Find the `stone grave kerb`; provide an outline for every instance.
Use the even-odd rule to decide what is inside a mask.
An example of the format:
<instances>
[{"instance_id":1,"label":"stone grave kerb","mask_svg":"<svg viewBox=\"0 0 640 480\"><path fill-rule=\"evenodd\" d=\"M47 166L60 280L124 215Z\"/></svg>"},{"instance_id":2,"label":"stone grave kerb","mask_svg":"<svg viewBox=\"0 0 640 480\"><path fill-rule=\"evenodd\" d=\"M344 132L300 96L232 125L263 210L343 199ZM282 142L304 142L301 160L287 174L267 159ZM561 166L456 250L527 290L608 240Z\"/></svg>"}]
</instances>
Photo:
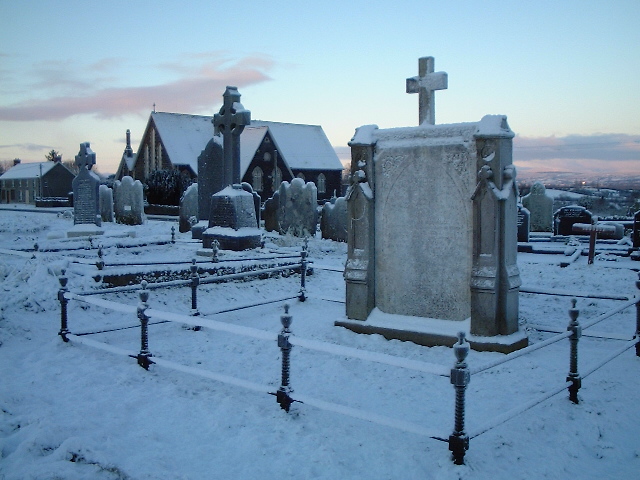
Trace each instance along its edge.
<instances>
[{"instance_id":1,"label":"stone grave kerb","mask_svg":"<svg viewBox=\"0 0 640 480\"><path fill-rule=\"evenodd\" d=\"M419 124L435 124L435 90L443 90L448 88L448 74L445 72L434 72L434 57L423 57L419 59L419 75L406 79L406 93L419 93Z\"/></svg>"},{"instance_id":2,"label":"stone grave kerb","mask_svg":"<svg viewBox=\"0 0 640 480\"><path fill-rule=\"evenodd\" d=\"M223 138L224 176L226 186L236 184L240 184L241 180L240 161L240 136L245 126L250 124L251 120L251 114L249 110L246 110L240 102L240 95L236 87L232 86L227 86L223 96L223 105L218 113L214 115L213 122L215 133L221 133Z\"/></svg>"}]
</instances>

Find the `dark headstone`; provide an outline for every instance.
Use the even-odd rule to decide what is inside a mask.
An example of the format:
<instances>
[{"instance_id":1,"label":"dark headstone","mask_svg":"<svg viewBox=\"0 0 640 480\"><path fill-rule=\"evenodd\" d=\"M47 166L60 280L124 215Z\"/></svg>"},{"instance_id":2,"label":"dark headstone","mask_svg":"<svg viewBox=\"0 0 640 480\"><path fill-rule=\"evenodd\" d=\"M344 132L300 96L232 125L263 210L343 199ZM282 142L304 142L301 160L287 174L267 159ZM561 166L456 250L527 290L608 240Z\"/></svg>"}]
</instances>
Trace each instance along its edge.
<instances>
[{"instance_id":1,"label":"dark headstone","mask_svg":"<svg viewBox=\"0 0 640 480\"><path fill-rule=\"evenodd\" d=\"M554 213L554 235L574 235L573 228L573 224L578 223L589 224L593 223L593 217L590 211L584 207L575 205L569 205L571 206L562 207Z\"/></svg>"},{"instance_id":2,"label":"dark headstone","mask_svg":"<svg viewBox=\"0 0 640 480\"><path fill-rule=\"evenodd\" d=\"M221 249L236 251L259 247L261 243L261 234L258 228L253 195L243 190L239 184L235 184L226 188L211 197L211 208L209 218L209 228L202 233L203 248L212 248L213 240L218 240Z\"/></svg>"},{"instance_id":3,"label":"dark headstone","mask_svg":"<svg viewBox=\"0 0 640 480\"><path fill-rule=\"evenodd\" d=\"M636 248L640 248L640 211L639 211L634 214L633 232L633 247Z\"/></svg>"},{"instance_id":4,"label":"dark headstone","mask_svg":"<svg viewBox=\"0 0 640 480\"><path fill-rule=\"evenodd\" d=\"M79 168L79 172L72 182L74 202L74 224L92 224L97 226L101 226L101 222L99 194L100 178L95 174L89 170L95 163L96 154L91 150L89 142L85 142L80 145L80 150L78 154L75 158L75 163Z\"/></svg>"},{"instance_id":5,"label":"dark headstone","mask_svg":"<svg viewBox=\"0 0 640 480\"><path fill-rule=\"evenodd\" d=\"M209 142L198 158L198 220L208 220L212 195L220 191L227 186L224 182L224 161L221 135L215 135Z\"/></svg>"},{"instance_id":6,"label":"dark headstone","mask_svg":"<svg viewBox=\"0 0 640 480\"><path fill-rule=\"evenodd\" d=\"M530 214L529 210L521 205L518 205L517 224L517 242L529 242L530 238Z\"/></svg>"}]
</instances>

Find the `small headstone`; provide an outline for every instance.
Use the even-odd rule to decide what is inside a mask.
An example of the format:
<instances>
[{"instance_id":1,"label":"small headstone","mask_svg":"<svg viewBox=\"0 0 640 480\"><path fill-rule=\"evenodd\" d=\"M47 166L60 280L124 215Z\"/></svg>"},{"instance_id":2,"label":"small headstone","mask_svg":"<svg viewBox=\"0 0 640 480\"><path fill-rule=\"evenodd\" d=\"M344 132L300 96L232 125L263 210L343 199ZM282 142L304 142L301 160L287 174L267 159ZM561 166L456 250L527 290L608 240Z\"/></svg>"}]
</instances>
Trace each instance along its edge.
<instances>
[{"instance_id":1,"label":"small headstone","mask_svg":"<svg viewBox=\"0 0 640 480\"><path fill-rule=\"evenodd\" d=\"M530 238L530 213L528 209L519 204L518 206L517 225L517 242L529 242Z\"/></svg>"},{"instance_id":2,"label":"small headstone","mask_svg":"<svg viewBox=\"0 0 640 480\"><path fill-rule=\"evenodd\" d=\"M197 223L198 219L199 198L198 195L198 183L194 183L187 188L180 199L179 214L179 231L182 233L190 231L193 226Z\"/></svg>"},{"instance_id":3,"label":"small headstone","mask_svg":"<svg viewBox=\"0 0 640 480\"><path fill-rule=\"evenodd\" d=\"M124 176L121 181L116 181L114 185L114 206L116 222L128 225L139 225L143 224L145 220L144 209L144 199L143 186L139 180L134 181L132 177L128 176Z\"/></svg>"},{"instance_id":4,"label":"small headstone","mask_svg":"<svg viewBox=\"0 0 640 480\"><path fill-rule=\"evenodd\" d=\"M250 184L246 182L242 182L241 185L244 190L249 193L253 196L254 206L256 214L257 223L260 224L261 216L261 198L259 194L253 190L253 188Z\"/></svg>"},{"instance_id":5,"label":"small headstone","mask_svg":"<svg viewBox=\"0 0 640 480\"><path fill-rule=\"evenodd\" d=\"M80 150L78 154L75 158L75 162L79 169L79 172L72 182L74 203L74 225L90 225L101 226L101 222L99 194L100 179L96 174L90 171L91 167L96 163L96 154L91 150L89 142L80 143Z\"/></svg>"},{"instance_id":6,"label":"small headstone","mask_svg":"<svg viewBox=\"0 0 640 480\"><path fill-rule=\"evenodd\" d=\"M282 182L277 192L265 204L264 216L265 220L265 230L270 231L277 231L281 234L289 234L301 237L315 234L318 219L317 204L317 188L313 182L305 183L301 178L294 178L290 183L286 181Z\"/></svg>"},{"instance_id":7,"label":"small headstone","mask_svg":"<svg viewBox=\"0 0 640 480\"><path fill-rule=\"evenodd\" d=\"M322 214L320 226L322 238L343 242L347 242L347 203L345 197L334 198L329 202L325 203L322 210Z\"/></svg>"},{"instance_id":8,"label":"small headstone","mask_svg":"<svg viewBox=\"0 0 640 480\"><path fill-rule=\"evenodd\" d=\"M590 211L584 207L576 205L569 205L561 208L554 213L554 235L574 235L573 229L573 225L577 223L588 224L593 223L593 217Z\"/></svg>"},{"instance_id":9,"label":"small headstone","mask_svg":"<svg viewBox=\"0 0 640 480\"><path fill-rule=\"evenodd\" d=\"M106 185L102 184L99 188L100 210L101 218L103 222L114 222L114 213L113 192L111 188Z\"/></svg>"},{"instance_id":10,"label":"small headstone","mask_svg":"<svg viewBox=\"0 0 640 480\"><path fill-rule=\"evenodd\" d=\"M540 182L535 182L532 187L530 193L522 198L522 205L530 211L530 229L534 232L551 232L553 220L553 198L547 195L544 185Z\"/></svg>"}]
</instances>

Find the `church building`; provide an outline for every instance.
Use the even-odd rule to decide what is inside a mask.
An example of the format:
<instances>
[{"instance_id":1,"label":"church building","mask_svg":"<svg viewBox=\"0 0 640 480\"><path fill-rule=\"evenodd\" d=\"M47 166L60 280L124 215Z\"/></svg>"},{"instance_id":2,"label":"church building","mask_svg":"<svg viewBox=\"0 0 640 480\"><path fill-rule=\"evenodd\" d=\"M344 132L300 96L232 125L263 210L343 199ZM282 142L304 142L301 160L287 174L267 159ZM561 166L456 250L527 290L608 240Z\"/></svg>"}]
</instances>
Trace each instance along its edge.
<instances>
[{"instance_id":1,"label":"church building","mask_svg":"<svg viewBox=\"0 0 640 480\"><path fill-rule=\"evenodd\" d=\"M341 178L343 167L325 134L321 126L251 120L240 136L241 173L243 182L248 182L264 201L271 197L282 181L291 181L295 176L316 185L319 200L326 200L341 193ZM116 175L117 180L127 175L144 182L154 170L175 169L197 181L198 173L198 158L213 137L212 116L205 116L160 112L152 112L137 152L133 152L130 143L130 134L127 130L127 144Z\"/></svg>"}]
</instances>

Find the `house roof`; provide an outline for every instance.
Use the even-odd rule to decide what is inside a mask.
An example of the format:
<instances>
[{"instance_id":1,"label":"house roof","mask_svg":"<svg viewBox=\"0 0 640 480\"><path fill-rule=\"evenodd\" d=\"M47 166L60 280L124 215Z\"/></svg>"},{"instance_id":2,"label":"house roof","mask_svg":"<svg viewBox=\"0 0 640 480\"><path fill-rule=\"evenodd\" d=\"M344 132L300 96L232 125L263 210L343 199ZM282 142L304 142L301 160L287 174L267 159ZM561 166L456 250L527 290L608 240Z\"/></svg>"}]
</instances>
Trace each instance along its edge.
<instances>
[{"instance_id":1,"label":"house roof","mask_svg":"<svg viewBox=\"0 0 640 480\"><path fill-rule=\"evenodd\" d=\"M241 145L241 171L245 173L268 130L285 162L293 169L343 170L343 167L324 132L321 126L261 121L253 121L243 131L240 137ZM157 132L173 165L187 166L197 173L197 159L213 136L212 116L205 116L160 112L154 112L150 114L156 126ZM139 148L136 157L141 154Z\"/></svg>"},{"instance_id":2,"label":"house roof","mask_svg":"<svg viewBox=\"0 0 640 480\"><path fill-rule=\"evenodd\" d=\"M4 180L13 179L33 179L43 176L53 168L58 162L48 161L46 162L20 163L12 167L6 172L0 176L0 179Z\"/></svg>"}]
</instances>

